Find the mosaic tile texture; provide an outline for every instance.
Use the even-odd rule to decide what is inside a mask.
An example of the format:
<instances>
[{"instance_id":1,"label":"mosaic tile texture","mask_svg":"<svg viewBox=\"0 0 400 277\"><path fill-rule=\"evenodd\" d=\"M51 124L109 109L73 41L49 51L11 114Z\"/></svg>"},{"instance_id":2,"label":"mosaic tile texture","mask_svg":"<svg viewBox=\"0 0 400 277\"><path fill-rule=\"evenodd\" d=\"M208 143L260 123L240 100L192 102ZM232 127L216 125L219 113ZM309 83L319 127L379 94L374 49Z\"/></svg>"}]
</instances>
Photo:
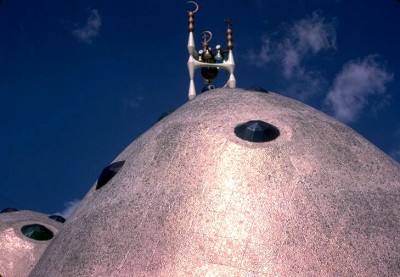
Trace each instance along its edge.
<instances>
[{"instance_id":1,"label":"mosaic tile texture","mask_svg":"<svg viewBox=\"0 0 400 277\"><path fill-rule=\"evenodd\" d=\"M304 104L273 93L246 92L240 89L216 89L202 94L162 120L126 148L114 161L126 161L120 171L105 185L96 191L95 184L46 251L30 276L303 276L395 276L400 274L400 166L370 143L350 128ZM263 143L244 141L234 134L235 126L251 120L261 120L278 127L280 134L275 140Z\"/></svg>"}]
</instances>

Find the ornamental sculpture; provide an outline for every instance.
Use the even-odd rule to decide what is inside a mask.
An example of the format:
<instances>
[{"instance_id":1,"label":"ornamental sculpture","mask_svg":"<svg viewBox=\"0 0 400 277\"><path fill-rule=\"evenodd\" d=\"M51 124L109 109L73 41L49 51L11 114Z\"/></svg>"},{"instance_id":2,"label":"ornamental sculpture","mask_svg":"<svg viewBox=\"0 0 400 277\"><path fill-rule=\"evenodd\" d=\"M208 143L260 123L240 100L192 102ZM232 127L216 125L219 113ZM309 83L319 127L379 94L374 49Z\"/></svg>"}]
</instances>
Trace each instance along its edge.
<instances>
[{"instance_id":1,"label":"ornamental sculpture","mask_svg":"<svg viewBox=\"0 0 400 277\"><path fill-rule=\"evenodd\" d=\"M215 50L208 46L212 38L212 33L209 31L202 32L203 37L202 48L198 52L196 49L194 39L194 15L199 9L199 5L193 1L188 1L188 3L193 4L196 8L192 11L188 11L188 24L189 36L187 48L189 54L188 67L190 80L188 97L191 101L196 95L196 91L194 81L194 73L196 69L201 68L201 73L205 81L205 85L202 90L202 92L215 88L214 84L212 84L212 80L216 78L220 69L227 71L229 74L229 78L224 87L235 88L236 86L236 80L234 74L235 65L233 55L232 25L229 19L224 19L227 25L227 29L226 33L227 37L227 45L226 49L222 49L220 45L216 45Z\"/></svg>"}]
</instances>

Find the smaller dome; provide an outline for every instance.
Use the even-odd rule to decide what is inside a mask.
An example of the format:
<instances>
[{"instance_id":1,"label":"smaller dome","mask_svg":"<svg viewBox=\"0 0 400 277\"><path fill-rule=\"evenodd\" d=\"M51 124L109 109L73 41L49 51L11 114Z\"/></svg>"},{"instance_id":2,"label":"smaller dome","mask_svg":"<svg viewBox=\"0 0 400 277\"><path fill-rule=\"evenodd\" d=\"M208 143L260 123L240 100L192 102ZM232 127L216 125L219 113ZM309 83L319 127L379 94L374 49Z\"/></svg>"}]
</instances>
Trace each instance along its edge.
<instances>
[{"instance_id":1,"label":"smaller dome","mask_svg":"<svg viewBox=\"0 0 400 277\"><path fill-rule=\"evenodd\" d=\"M27 210L16 211L12 208L10 212L2 213L0 217L0 275L5 276L28 276L47 247L53 241L52 239L62 227L62 223L56 221L51 219L45 214Z\"/></svg>"}]
</instances>

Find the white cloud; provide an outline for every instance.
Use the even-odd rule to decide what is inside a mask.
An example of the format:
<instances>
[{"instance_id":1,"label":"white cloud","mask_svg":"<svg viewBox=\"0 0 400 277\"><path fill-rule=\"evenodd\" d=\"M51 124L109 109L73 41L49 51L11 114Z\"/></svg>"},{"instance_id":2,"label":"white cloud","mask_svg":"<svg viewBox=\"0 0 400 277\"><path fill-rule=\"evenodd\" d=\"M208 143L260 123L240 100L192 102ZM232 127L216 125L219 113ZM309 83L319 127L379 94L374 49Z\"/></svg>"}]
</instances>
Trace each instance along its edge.
<instances>
[{"instance_id":1,"label":"white cloud","mask_svg":"<svg viewBox=\"0 0 400 277\"><path fill-rule=\"evenodd\" d=\"M291 95L303 101L320 92L326 87L326 81L318 72L312 71L306 71L302 68L297 70L296 75L292 77L290 82L287 83L286 92Z\"/></svg>"},{"instance_id":2,"label":"white cloud","mask_svg":"<svg viewBox=\"0 0 400 277\"><path fill-rule=\"evenodd\" d=\"M396 138L400 138L400 125L398 125L394 132L394 137Z\"/></svg>"},{"instance_id":3,"label":"white cloud","mask_svg":"<svg viewBox=\"0 0 400 277\"><path fill-rule=\"evenodd\" d=\"M324 51L336 48L336 23L334 19L327 19L316 11L312 15L299 20L278 32L284 36L280 38L275 38L266 36L262 38L261 48L259 52L254 51L248 52L249 62L254 65L260 67L264 66L270 62L274 62L282 68L282 75L288 80L290 80L289 93L297 92L293 95L302 100L322 90L322 84L327 83L318 73L306 69L305 63L311 58Z\"/></svg>"},{"instance_id":4,"label":"white cloud","mask_svg":"<svg viewBox=\"0 0 400 277\"><path fill-rule=\"evenodd\" d=\"M140 106L143 100L144 102L144 97L142 96L136 96L132 98L124 98L122 99L124 108L133 109L135 109Z\"/></svg>"},{"instance_id":5,"label":"white cloud","mask_svg":"<svg viewBox=\"0 0 400 277\"><path fill-rule=\"evenodd\" d=\"M400 136L400 127L398 127L397 130L394 131L393 136L393 137L395 141L395 147L394 147L390 150L389 154L391 157L399 162L400 162L400 144L398 144L398 143Z\"/></svg>"},{"instance_id":6,"label":"white cloud","mask_svg":"<svg viewBox=\"0 0 400 277\"><path fill-rule=\"evenodd\" d=\"M297 74L300 71L304 71L304 67L302 63L305 58L316 55L322 51L334 48L336 48L336 25L333 20L329 21L321 16L319 12L315 12L310 16L295 22L289 30L283 43L279 45L280 52L277 56L284 56L281 58L285 77L290 78Z\"/></svg>"},{"instance_id":7,"label":"white cloud","mask_svg":"<svg viewBox=\"0 0 400 277\"><path fill-rule=\"evenodd\" d=\"M327 95L325 102L332 110L335 117L345 122L353 122L357 120L360 114L368 104L369 97L373 95L385 95L387 83L393 79L393 75L385 70L376 60L376 56L368 56L361 60L352 60L345 64L335 79L333 85Z\"/></svg>"},{"instance_id":8,"label":"white cloud","mask_svg":"<svg viewBox=\"0 0 400 277\"><path fill-rule=\"evenodd\" d=\"M301 69L299 68L300 62L301 57L300 54L295 48L291 47L287 47L287 48L283 50L284 55L283 56L282 62L283 68L284 69L283 73L286 78L291 78L294 74L295 71L300 71Z\"/></svg>"},{"instance_id":9,"label":"white cloud","mask_svg":"<svg viewBox=\"0 0 400 277\"><path fill-rule=\"evenodd\" d=\"M392 149L389 154L390 154L391 157L396 160L400 162L400 148L396 149Z\"/></svg>"},{"instance_id":10,"label":"white cloud","mask_svg":"<svg viewBox=\"0 0 400 277\"><path fill-rule=\"evenodd\" d=\"M295 22L287 28L280 31L279 33L284 35L282 38L273 40L273 37L264 36L261 40L261 48L259 52L251 51L249 54L250 58L250 62L260 65L265 65L272 61L278 62L283 60L283 66L287 66L286 70L290 72L292 68L300 65L302 60L308 55L316 55L322 51L336 48L336 22L332 19L327 19L321 15L317 10L312 15L299 20Z\"/></svg>"},{"instance_id":11,"label":"white cloud","mask_svg":"<svg viewBox=\"0 0 400 277\"><path fill-rule=\"evenodd\" d=\"M292 38L296 43L299 51L304 53L310 51L314 53L314 54L324 50L336 47L336 25L334 21L328 21L323 17L321 16L319 12L314 12L311 17L300 20L296 22L291 30L291 34Z\"/></svg>"},{"instance_id":12,"label":"white cloud","mask_svg":"<svg viewBox=\"0 0 400 277\"><path fill-rule=\"evenodd\" d=\"M58 214L65 218L68 218L72 213L79 205L81 201L82 200L75 199L73 200L68 202L64 204L64 208L65 207L63 211L56 213L57 214Z\"/></svg>"},{"instance_id":13,"label":"white cloud","mask_svg":"<svg viewBox=\"0 0 400 277\"><path fill-rule=\"evenodd\" d=\"M271 61L272 57L270 54L271 51L270 46L270 40L265 37L260 40L262 41L261 46L259 53L255 53L254 51L248 53L248 59L250 63L258 67L261 67Z\"/></svg>"},{"instance_id":14,"label":"white cloud","mask_svg":"<svg viewBox=\"0 0 400 277\"><path fill-rule=\"evenodd\" d=\"M89 16L86 23L83 27L79 27L73 30L72 33L75 37L81 41L86 43L90 43L98 36L101 25L101 17L97 9L92 9L90 12Z\"/></svg>"}]
</instances>

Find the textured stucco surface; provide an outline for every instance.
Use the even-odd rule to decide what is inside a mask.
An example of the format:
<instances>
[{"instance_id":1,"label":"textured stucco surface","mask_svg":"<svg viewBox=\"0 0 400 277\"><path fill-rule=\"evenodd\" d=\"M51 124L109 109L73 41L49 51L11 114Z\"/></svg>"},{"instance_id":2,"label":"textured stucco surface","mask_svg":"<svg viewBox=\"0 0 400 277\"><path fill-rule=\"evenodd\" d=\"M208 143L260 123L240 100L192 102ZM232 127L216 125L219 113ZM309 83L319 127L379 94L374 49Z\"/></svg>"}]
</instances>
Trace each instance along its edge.
<instances>
[{"instance_id":1,"label":"textured stucco surface","mask_svg":"<svg viewBox=\"0 0 400 277\"><path fill-rule=\"evenodd\" d=\"M40 259L31 276L358 276L400 276L400 166L378 149L348 127L306 105L273 93L266 94L236 89L217 89L200 95L161 121L127 147L114 161L126 160L125 167L99 191L94 185ZM264 120L280 129L280 136L274 141L263 143L251 143L238 138L233 134L234 126L250 120Z\"/></svg>"},{"instance_id":2,"label":"textured stucco surface","mask_svg":"<svg viewBox=\"0 0 400 277\"><path fill-rule=\"evenodd\" d=\"M0 213L0 275L6 277L21 277L28 276L30 272L50 242L51 241L38 241L25 237L21 232L21 226L32 224L40 224L46 227L56 234L63 224L50 219L49 219L47 215L41 213L23 210L25 211L17 211L9 213Z\"/></svg>"}]
</instances>

